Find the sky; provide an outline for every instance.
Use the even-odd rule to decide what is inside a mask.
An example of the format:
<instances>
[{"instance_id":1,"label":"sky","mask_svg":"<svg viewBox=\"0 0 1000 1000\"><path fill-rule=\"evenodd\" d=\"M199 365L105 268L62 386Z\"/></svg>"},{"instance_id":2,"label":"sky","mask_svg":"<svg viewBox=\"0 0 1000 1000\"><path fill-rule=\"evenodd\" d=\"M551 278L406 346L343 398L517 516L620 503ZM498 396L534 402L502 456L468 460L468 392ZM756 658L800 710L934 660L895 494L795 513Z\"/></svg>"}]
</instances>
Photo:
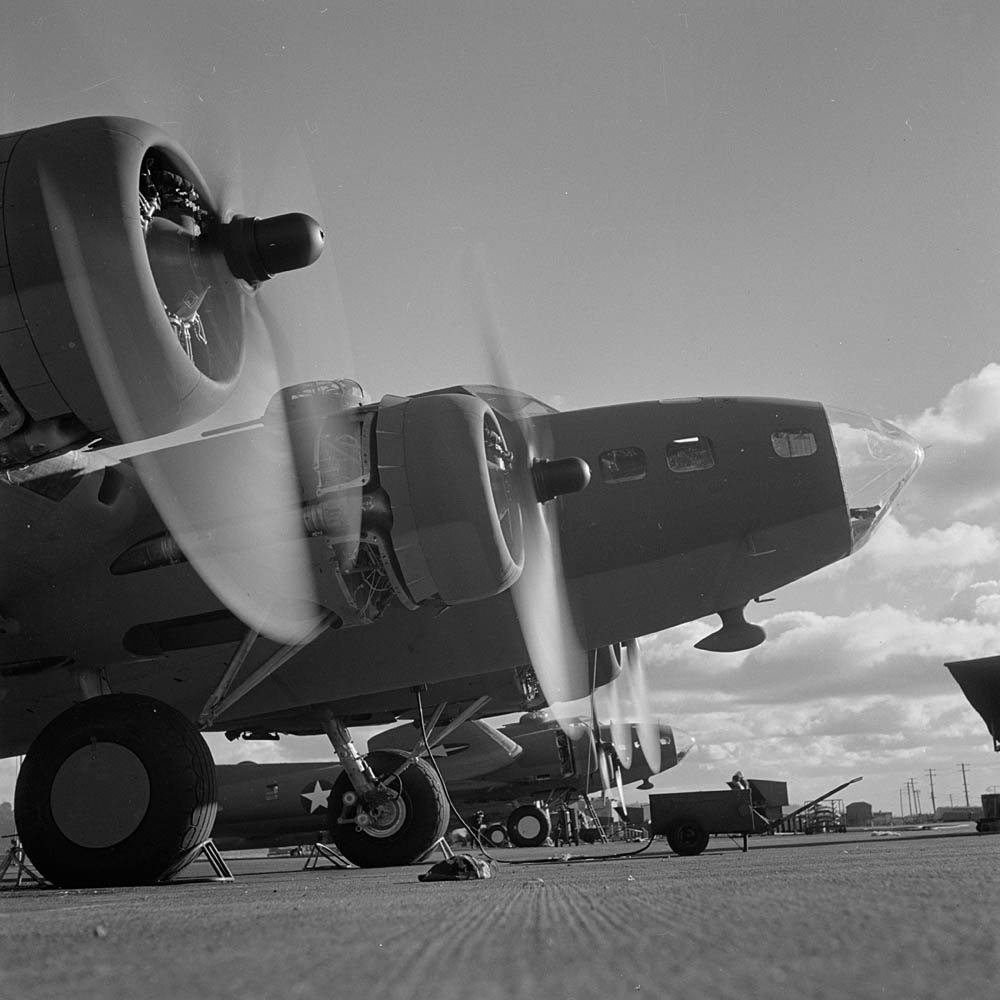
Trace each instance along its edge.
<instances>
[{"instance_id":1,"label":"sky","mask_svg":"<svg viewBox=\"0 0 1000 1000\"><path fill-rule=\"evenodd\" d=\"M480 261L509 370L518 387L565 410L637 399L735 393L813 399L897 421L927 449L925 465L877 535L857 556L778 592L750 612L771 638L748 654L708 654L691 647L712 625L694 623L642 640L658 714L697 739L697 751L661 784L675 788L717 787L738 767L751 776L785 779L796 802L863 774L850 795L898 812L900 788L914 778L924 801L964 802L963 763L972 800L1000 782L1000 757L942 663L997 652L1000 627L1000 365L993 336L1000 309L1000 9L994 3L578 2L531 3L238 0L229 3L14 0L6 5L0 45L0 134L89 114L126 114L157 123L184 145L225 202L259 215L301 208L321 218L329 240L321 278L306 276L280 304L290 323L311 334L309 364L360 381L371 398L489 379L494 373L469 279L469 259ZM327 755L323 742L286 740L266 751L289 759ZM235 759L248 749L212 742L219 759ZM12 781L13 763L0 761L0 798Z\"/></svg>"}]
</instances>

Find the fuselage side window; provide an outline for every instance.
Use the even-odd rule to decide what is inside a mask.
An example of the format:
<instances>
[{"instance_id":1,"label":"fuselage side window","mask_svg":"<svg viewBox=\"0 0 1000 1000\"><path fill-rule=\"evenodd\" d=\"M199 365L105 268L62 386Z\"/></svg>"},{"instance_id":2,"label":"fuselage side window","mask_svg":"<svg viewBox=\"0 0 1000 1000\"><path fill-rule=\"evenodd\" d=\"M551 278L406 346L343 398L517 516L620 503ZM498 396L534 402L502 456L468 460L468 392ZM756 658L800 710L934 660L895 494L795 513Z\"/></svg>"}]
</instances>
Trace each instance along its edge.
<instances>
[{"instance_id":1,"label":"fuselage side window","mask_svg":"<svg viewBox=\"0 0 1000 1000\"><path fill-rule=\"evenodd\" d=\"M644 478L646 474L646 457L644 452L641 448L633 446L605 450L599 456L599 467L602 481L608 483L619 483L639 480Z\"/></svg>"},{"instance_id":2,"label":"fuselage side window","mask_svg":"<svg viewBox=\"0 0 1000 1000\"><path fill-rule=\"evenodd\" d=\"M798 458L811 456L816 453L818 446L814 435L811 431L804 429L777 430L771 434L771 441L774 452L781 458Z\"/></svg>"},{"instance_id":3,"label":"fuselage side window","mask_svg":"<svg viewBox=\"0 0 1000 1000\"><path fill-rule=\"evenodd\" d=\"M708 470L714 467L715 463L714 453L711 442L707 437L699 436L679 439L669 442L666 448L666 460L669 469L676 473L685 473Z\"/></svg>"}]
</instances>

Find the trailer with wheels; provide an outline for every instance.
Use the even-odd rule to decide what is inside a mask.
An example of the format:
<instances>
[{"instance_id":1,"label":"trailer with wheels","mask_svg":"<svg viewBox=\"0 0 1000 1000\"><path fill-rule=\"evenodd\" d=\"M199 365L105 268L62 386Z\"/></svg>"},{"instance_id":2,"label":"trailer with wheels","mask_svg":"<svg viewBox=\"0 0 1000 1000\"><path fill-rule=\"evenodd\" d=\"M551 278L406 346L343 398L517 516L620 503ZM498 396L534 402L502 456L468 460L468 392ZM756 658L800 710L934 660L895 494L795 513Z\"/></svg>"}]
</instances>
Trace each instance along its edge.
<instances>
[{"instance_id":1,"label":"trailer with wheels","mask_svg":"<svg viewBox=\"0 0 1000 1000\"><path fill-rule=\"evenodd\" d=\"M780 805L787 805L787 794L782 794L783 802L775 801L775 790L784 791L784 783L750 781L751 788L733 787L722 790L650 794L650 830L653 835L665 836L672 850L679 855L691 856L703 853L711 836L717 834L738 835L742 837L742 851L748 850L748 836L768 832L802 812L812 807L862 778L858 777L841 785L786 816L781 816ZM778 815L769 815L776 806ZM768 795L761 794L766 785Z\"/></svg>"},{"instance_id":2,"label":"trailer with wheels","mask_svg":"<svg viewBox=\"0 0 1000 1000\"><path fill-rule=\"evenodd\" d=\"M747 837L752 833L763 833L770 825L769 820L753 807L751 789L725 789L727 790L650 794L650 821L653 834L665 836L672 850L677 854L687 856L700 854L708 845L710 836L716 834L743 835L743 850L747 848Z\"/></svg>"}]
</instances>

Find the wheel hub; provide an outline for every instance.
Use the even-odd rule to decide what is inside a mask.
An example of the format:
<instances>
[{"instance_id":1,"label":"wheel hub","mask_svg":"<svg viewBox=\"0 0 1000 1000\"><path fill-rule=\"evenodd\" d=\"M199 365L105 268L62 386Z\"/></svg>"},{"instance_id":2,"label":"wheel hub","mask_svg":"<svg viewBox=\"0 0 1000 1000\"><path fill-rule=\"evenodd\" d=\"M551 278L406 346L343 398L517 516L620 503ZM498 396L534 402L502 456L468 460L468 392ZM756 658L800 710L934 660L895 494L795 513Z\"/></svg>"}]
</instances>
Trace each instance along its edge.
<instances>
[{"instance_id":1,"label":"wheel hub","mask_svg":"<svg viewBox=\"0 0 1000 1000\"><path fill-rule=\"evenodd\" d=\"M148 773L138 756L126 747L115 743L94 741L71 754L60 767L51 787L50 805L53 818L63 836L82 847L96 849L110 847L123 841L136 829L145 817L150 801L150 785Z\"/></svg>"},{"instance_id":2,"label":"wheel hub","mask_svg":"<svg viewBox=\"0 0 1000 1000\"><path fill-rule=\"evenodd\" d=\"M530 839L539 835L542 828L538 817L527 815L520 818L517 823L517 829L519 834L526 839Z\"/></svg>"},{"instance_id":3,"label":"wheel hub","mask_svg":"<svg viewBox=\"0 0 1000 1000\"><path fill-rule=\"evenodd\" d=\"M358 826L370 836L378 838L388 838L397 833L403 826L407 817L407 809L402 797L397 794L392 793L358 813Z\"/></svg>"}]
</instances>

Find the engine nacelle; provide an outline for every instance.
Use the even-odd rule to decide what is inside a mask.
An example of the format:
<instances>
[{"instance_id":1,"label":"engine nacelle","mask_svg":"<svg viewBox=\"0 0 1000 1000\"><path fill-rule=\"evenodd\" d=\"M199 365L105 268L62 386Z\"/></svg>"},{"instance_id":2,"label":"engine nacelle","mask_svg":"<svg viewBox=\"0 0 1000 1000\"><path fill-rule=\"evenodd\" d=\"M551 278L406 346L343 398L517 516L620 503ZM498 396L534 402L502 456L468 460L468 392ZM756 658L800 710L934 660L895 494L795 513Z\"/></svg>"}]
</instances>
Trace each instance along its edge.
<instances>
[{"instance_id":1,"label":"engine nacelle","mask_svg":"<svg viewBox=\"0 0 1000 1000\"><path fill-rule=\"evenodd\" d=\"M447 604L459 604L483 599L505 591L520 575L524 554L519 501L512 468L513 458L497 416L488 404L473 394L443 393L410 398L386 397L381 401L377 423L378 477L390 500L392 512L391 544L407 589L416 602L438 597Z\"/></svg>"},{"instance_id":2,"label":"engine nacelle","mask_svg":"<svg viewBox=\"0 0 1000 1000\"><path fill-rule=\"evenodd\" d=\"M216 210L204 180L184 151L165 133L139 120L101 117L76 120L0 137L0 187L3 191L0 230L0 439L35 432L24 448L35 457L65 448L67 437L121 441L160 434L183 427L217 410L231 391L244 357L238 312L241 288L226 268L222 251L195 252L192 245L204 226L216 222ZM61 420L62 435L36 431Z\"/></svg>"}]
</instances>

